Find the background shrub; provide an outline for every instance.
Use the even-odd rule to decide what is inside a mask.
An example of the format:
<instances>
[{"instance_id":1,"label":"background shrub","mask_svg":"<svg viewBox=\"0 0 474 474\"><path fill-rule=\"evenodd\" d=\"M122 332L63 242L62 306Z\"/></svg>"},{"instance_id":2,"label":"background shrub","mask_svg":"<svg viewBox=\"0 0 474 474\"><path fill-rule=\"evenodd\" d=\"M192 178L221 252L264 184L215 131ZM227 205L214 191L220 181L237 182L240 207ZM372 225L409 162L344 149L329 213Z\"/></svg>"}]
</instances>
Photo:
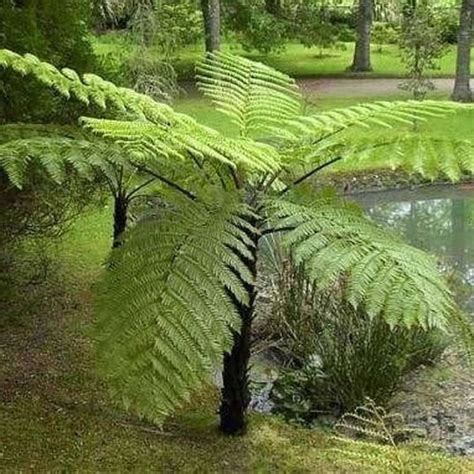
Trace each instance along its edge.
<instances>
[{"instance_id":1,"label":"background shrub","mask_svg":"<svg viewBox=\"0 0 474 474\"><path fill-rule=\"evenodd\" d=\"M0 48L6 48L21 54L26 53L34 54L58 67L69 67L81 73L94 71L95 59L90 41L89 24L91 12L91 2L87 0L26 0L22 2L13 2L9 0L0 0ZM29 81L18 81L16 75L2 70L0 74L0 95L4 97L0 101L0 121L12 122L19 121L51 122L68 121L56 100L33 80Z\"/></svg>"},{"instance_id":2,"label":"background shrub","mask_svg":"<svg viewBox=\"0 0 474 474\"><path fill-rule=\"evenodd\" d=\"M279 269L273 282L273 304L269 315L262 326L261 336L267 339L285 368L273 388L272 397L276 405L275 410L290 418L310 423L322 413L339 415L362 404L367 397L382 405L386 403L397 388L406 374L420 365L434 362L445 348L446 342L439 332L418 329L392 328L380 318L372 319L361 309L355 309L341 298L341 285L324 292L318 291L304 279L301 269L297 268L277 250L272 254L274 262L278 261Z\"/></svg>"}]
</instances>

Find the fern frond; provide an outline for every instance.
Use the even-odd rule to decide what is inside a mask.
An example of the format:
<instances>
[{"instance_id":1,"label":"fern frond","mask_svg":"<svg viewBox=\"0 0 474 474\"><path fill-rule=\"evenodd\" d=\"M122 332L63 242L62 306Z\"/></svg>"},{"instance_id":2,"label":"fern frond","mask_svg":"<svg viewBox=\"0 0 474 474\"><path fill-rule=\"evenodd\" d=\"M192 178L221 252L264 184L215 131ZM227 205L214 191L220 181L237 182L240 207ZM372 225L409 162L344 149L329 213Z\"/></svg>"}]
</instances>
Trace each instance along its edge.
<instances>
[{"instance_id":1,"label":"fern frond","mask_svg":"<svg viewBox=\"0 0 474 474\"><path fill-rule=\"evenodd\" d=\"M455 103L438 101L410 101L383 101L366 103L339 109L335 109L315 115L297 117L290 120L281 121L278 127L272 128L273 135L289 142L298 143L320 140L332 134L357 126L364 128L375 126L386 128L392 128L396 125L405 125L420 121L424 121L429 117L443 117L457 110L465 108L465 105Z\"/></svg>"},{"instance_id":2,"label":"fern frond","mask_svg":"<svg viewBox=\"0 0 474 474\"><path fill-rule=\"evenodd\" d=\"M272 172L278 171L280 166L280 157L274 148L268 145L243 138L239 139L227 138L211 128L188 124L171 128L164 127L146 122L130 122L96 119L83 119L83 123L87 129L105 138L111 139L122 147L136 159L140 161L144 158L161 156L171 159L186 159L189 154L204 160L224 164L233 169L238 168L246 169L251 171Z\"/></svg>"},{"instance_id":3,"label":"fern frond","mask_svg":"<svg viewBox=\"0 0 474 474\"><path fill-rule=\"evenodd\" d=\"M99 296L97 331L97 346L100 369L108 381L115 399L147 419L159 422L188 399L196 389L220 364L223 352L230 349L232 342L232 330L239 330L240 321L230 297L231 292L238 301L246 303L249 297L242 283L254 278L233 250L248 252L248 237L241 225L242 217L248 212L246 206L227 196L208 205L191 201L181 202L163 213L159 219L142 222L128 235L125 246L114 254Z\"/></svg>"},{"instance_id":4,"label":"fern frond","mask_svg":"<svg viewBox=\"0 0 474 474\"><path fill-rule=\"evenodd\" d=\"M206 59L197 66L197 77L199 89L216 105L218 110L230 117L238 126L243 136L253 132L261 132L278 125L281 121L290 119L297 116L301 110L301 96L293 79L286 75L260 63L243 58L221 52L208 55Z\"/></svg>"},{"instance_id":5,"label":"fern frond","mask_svg":"<svg viewBox=\"0 0 474 474\"><path fill-rule=\"evenodd\" d=\"M291 250L297 264L303 265L308 276L317 286L324 289L343 281L345 297L355 307L362 305L372 317L383 316L391 326L403 324L409 327L416 325L426 328L438 327L445 328L455 317L456 307L450 291L438 271L435 259L425 253L406 244L383 230L362 215L361 211L354 205L332 197L319 197L307 206L279 200L273 204L275 209L273 219L275 228L291 229L283 240Z\"/></svg>"},{"instance_id":6,"label":"fern frond","mask_svg":"<svg viewBox=\"0 0 474 474\"><path fill-rule=\"evenodd\" d=\"M60 70L49 63L41 61L34 55L27 54L23 56L6 49L0 49L0 67L12 70L23 76L31 75L47 87L55 90L67 99L73 97L87 105L95 105L103 109L110 108L116 112L127 113L134 117L144 118L152 122L174 124L177 120L177 115L172 108L165 104L159 103L147 96L136 92L131 89L119 87L93 74L85 74L81 77L73 70L65 68Z\"/></svg>"},{"instance_id":7,"label":"fern frond","mask_svg":"<svg viewBox=\"0 0 474 474\"><path fill-rule=\"evenodd\" d=\"M459 182L463 175L474 175L474 141L466 139L454 139L418 133L396 135L392 138L386 139L353 139L344 150L343 155L342 167L360 166L365 167L385 165L393 169L402 169L410 173L416 173L431 180L444 177L453 182Z\"/></svg>"},{"instance_id":8,"label":"fern frond","mask_svg":"<svg viewBox=\"0 0 474 474\"><path fill-rule=\"evenodd\" d=\"M43 170L55 184L61 184L69 172L75 171L78 176L84 179L93 179L99 173L106 176L113 181L115 177L113 163L114 159L121 161L124 167L128 164L118 150L104 144L88 141L84 139L78 139L49 136L14 139L0 144L0 169L4 171L12 184L21 189L27 176L27 171L33 167Z\"/></svg>"}]
</instances>

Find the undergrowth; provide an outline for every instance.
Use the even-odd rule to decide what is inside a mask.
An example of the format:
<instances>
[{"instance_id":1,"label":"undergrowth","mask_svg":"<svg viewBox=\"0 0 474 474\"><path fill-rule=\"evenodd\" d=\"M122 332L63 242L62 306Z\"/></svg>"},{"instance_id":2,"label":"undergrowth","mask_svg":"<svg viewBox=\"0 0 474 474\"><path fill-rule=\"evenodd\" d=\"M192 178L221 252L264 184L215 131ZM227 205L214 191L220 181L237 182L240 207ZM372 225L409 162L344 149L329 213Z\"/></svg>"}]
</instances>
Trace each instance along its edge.
<instances>
[{"instance_id":1,"label":"undergrowth","mask_svg":"<svg viewBox=\"0 0 474 474\"><path fill-rule=\"evenodd\" d=\"M110 208L106 207L85 215L55 248L53 256L59 265L57 278L51 278L36 286L34 294L25 294L22 302L23 314L13 320L4 319L0 333L0 424L2 428L2 443L0 447L0 471L77 471L86 472L109 471L210 472L381 472L374 469L348 467L344 456L335 454L333 448L343 448L343 443L319 431L291 425L274 416L251 415L248 437L234 439L224 438L217 432L216 397L212 390L195 397L192 404L160 430L113 408L95 374L88 331L92 316L91 285L99 274L110 243L109 228ZM435 456L409 449L406 453L411 472L456 473L472 472L474 465L470 460ZM377 447L356 443L353 448L375 456L386 455Z\"/></svg>"}]
</instances>

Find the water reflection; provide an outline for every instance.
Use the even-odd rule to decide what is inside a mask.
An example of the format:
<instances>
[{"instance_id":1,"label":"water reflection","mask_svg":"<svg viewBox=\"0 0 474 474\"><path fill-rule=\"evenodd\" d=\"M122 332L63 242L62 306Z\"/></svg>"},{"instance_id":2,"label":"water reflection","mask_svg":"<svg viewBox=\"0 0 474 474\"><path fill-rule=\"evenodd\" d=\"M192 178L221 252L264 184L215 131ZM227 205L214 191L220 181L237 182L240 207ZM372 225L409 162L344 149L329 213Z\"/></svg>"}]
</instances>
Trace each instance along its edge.
<instances>
[{"instance_id":1,"label":"water reflection","mask_svg":"<svg viewBox=\"0 0 474 474\"><path fill-rule=\"evenodd\" d=\"M390 228L399 233L410 243L431 253L439 255L451 268L455 269L467 284L462 293L467 308L470 312L474 312L474 186L462 187L433 187L410 191L391 191L374 193L358 196L357 201L362 204L372 218L381 224Z\"/></svg>"}]
</instances>

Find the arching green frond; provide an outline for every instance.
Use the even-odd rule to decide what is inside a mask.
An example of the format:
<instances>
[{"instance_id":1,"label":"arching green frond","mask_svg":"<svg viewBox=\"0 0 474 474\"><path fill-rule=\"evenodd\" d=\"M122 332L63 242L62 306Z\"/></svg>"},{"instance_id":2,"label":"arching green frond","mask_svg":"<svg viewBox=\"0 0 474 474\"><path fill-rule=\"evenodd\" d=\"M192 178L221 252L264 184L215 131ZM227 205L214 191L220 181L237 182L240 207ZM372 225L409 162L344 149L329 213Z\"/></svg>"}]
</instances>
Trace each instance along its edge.
<instances>
[{"instance_id":1,"label":"arching green frond","mask_svg":"<svg viewBox=\"0 0 474 474\"><path fill-rule=\"evenodd\" d=\"M382 316L392 325L417 325L427 328L437 327L446 328L456 316L455 304L450 291L438 271L435 259L423 252L404 243L396 237L389 234L367 219L355 205L330 197L319 197L308 205L302 205L278 201L275 205L276 228L290 229L283 240L292 252L296 262L304 267L309 278L322 289L335 285L343 285L346 297L355 307L362 305L372 317Z\"/></svg>"},{"instance_id":2,"label":"arching green frond","mask_svg":"<svg viewBox=\"0 0 474 474\"><path fill-rule=\"evenodd\" d=\"M270 127L277 126L281 121L295 118L301 111L301 97L294 80L288 76L265 65L244 58L220 52L208 55L206 59L197 66L197 76L199 89L212 100L219 110L226 114L238 125L242 135L266 130Z\"/></svg>"},{"instance_id":3,"label":"arching green frond","mask_svg":"<svg viewBox=\"0 0 474 474\"><path fill-rule=\"evenodd\" d=\"M23 76L32 75L47 87L53 89L66 98L74 97L87 105L94 104L103 109L110 108L118 112L128 113L135 117L143 117L150 121L172 125L177 121L177 115L169 105L156 102L151 98L127 88L119 87L93 74L86 74L81 77L73 70L65 68L60 70L49 63L40 61L36 56L29 54L21 55L5 49L0 49L0 67L12 69Z\"/></svg>"},{"instance_id":4,"label":"arching green frond","mask_svg":"<svg viewBox=\"0 0 474 474\"><path fill-rule=\"evenodd\" d=\"M274 172L279 169L279 155L273 147L244 138L239 139L229 138L208 127L195 127L191 124L169 128L146 122L130 122L96 119L83 119L83 122L88 129L103 137L112 139L138 160L147 159L151 156L161 156L171 159L185 159L188 153L199 158L224 164L232 168L241 168L253 171Z\"/></svg>"},{"instance_id":5,"label":"arching green frond","mask_svg":"<svg viewBox=\"0 0 474 474\"><path fill-rule=\"evenodd\" d=\"M127 166L127 162L119 150L104 143L100 143L79 139L67 138L55 136L34 136L30 138L20 138L4 142L0 141L0 169L4 171L12 184L21 189L27 176L27 171L33 166L45 172L54 183L61 184L68 173L74 172L83 179L93 179L99 173L113 181L115 177L114 165L119 161L122 166Z\"/></svg>"},{"instance_id":6,"label":"arching green frond","mask_svg":"<svg viewBox=\"0 0 474 474\"><path fill-rule=\"evenodd\" d=\"M241 281L252 281L252 276L237 254L251 254L248 250L249 240L243 218L248 212L246 206L226 195L209 205L190 201L182 202L163 212L159 219L142 222L127 236L126 244L112 256L111 266L102 285L98 299L97 346L100 370L109 383L114 399L149 420L160 422L190 397L193 392L219 365L223 352L229 349L232 343L232 330L239 330L239 319L229 294L246 303L249 297Z\"/></svg>"},{"instance_id":7,"label":"arching green frond","mask_svg":"<svg viewBox=\"0 0 474 474\"><path fill-rule=\"evenodd\" d=\"M352 140L352 143L348 143L343 152L343 161L342 166L354 167L354 165L367 167L384 165L395 169L400 168L412 173L417 173L426 178L433 180L443 176L453 182L458 182L463 175L474 175L474 141L448 138L418 133L395 136L387 141L383 138L367 140L362 139Z\"/></svg>"},{"instance_id":8,"label":"arching green frond","mask_svg":"<svg viewBox=\"0 0 474 474\"><path fill-rule=\"evenodd\" d=\"M308 143L322 139L350 127L357 126L365 128L375 126L391 128L395 125L402 125L411 124L417 121L423 121L430 117L441 117L447 114L465 106L456 103L435 101L388 101L372 102L329 111L314 115L306 116L300 116L291 120L281 121L279 125L271 130L274 135L291 143Z\"/></svg>"}]
</instances>

